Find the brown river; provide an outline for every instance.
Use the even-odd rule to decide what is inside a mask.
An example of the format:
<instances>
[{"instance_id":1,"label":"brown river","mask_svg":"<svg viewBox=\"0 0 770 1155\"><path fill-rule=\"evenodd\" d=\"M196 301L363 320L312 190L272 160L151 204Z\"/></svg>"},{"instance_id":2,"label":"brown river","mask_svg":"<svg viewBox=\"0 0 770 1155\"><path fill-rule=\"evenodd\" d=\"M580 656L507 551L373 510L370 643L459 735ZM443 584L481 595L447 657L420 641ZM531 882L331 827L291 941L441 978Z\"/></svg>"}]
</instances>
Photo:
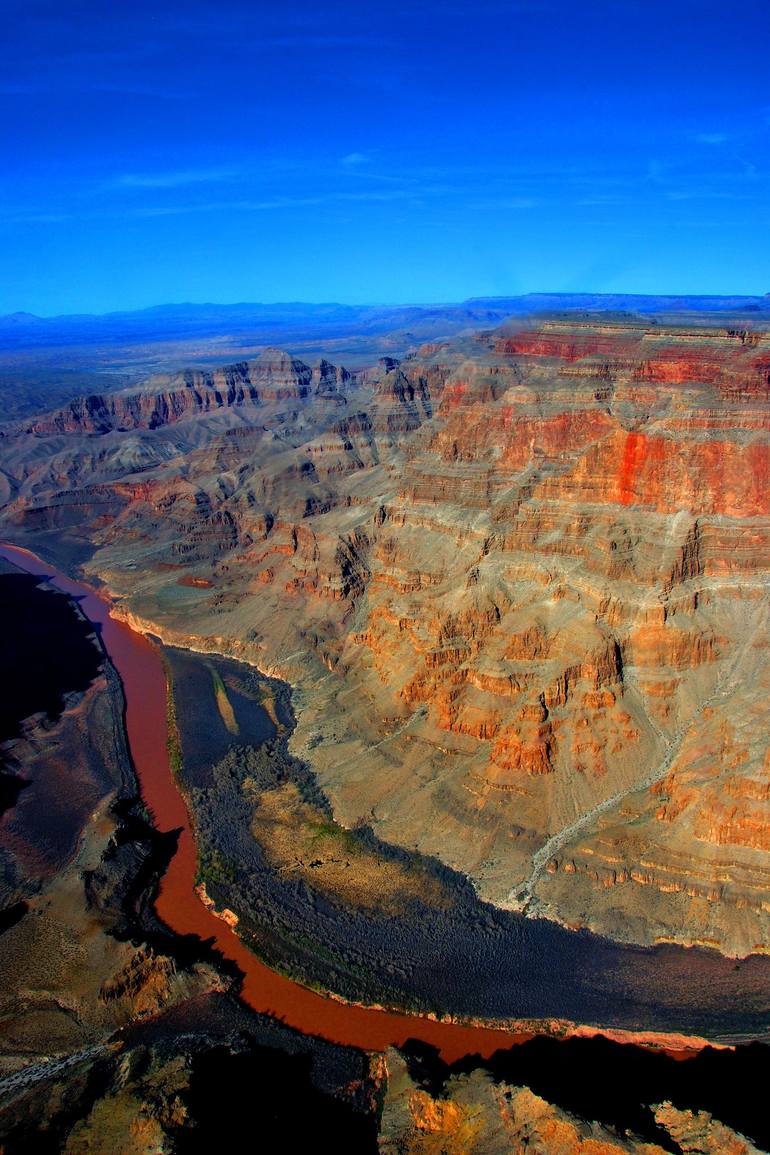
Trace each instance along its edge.
<instances>
[{"instance_id":1,"label":"brown river","mask_svg":"<svg viewBox=\"0 0 770 1155\"><path fill-rule=\"evenodd\" d=\"M770 958L756 954L739 962L711 951L670 946L640 948L573 933L546 921L517 917L521 925L499 943L485 973L473 942L467 944L481 981L508 992L501 1005L515 1005L526 1018L519 1030L494 1026L494 1018L472 1025L348 1003L312 990L266 966L231 927L204 905L195 891L196 843L187 805L171 769L168 750L166 670L162 651L152 640L113 616L110 601L104 594L57 571L56 567L20 547L0 544L0 556L76 598L85 616L98 627L103 645L122 681L126 703L126 734L143 798L159 831L179 831L178 847L161 882L155 910L171 931L208 940L242 972L241 998L255 1011L268 1014L306 1034L376 1052L415 1038L436 1047L448 1063L473 1052L484 1057L532 1037L530 1023L556 1013L583 1023L611 1023L625 1030L580 1028L578 1034L600 1033L664 1047L669 1053L692 1054L702 1043L701 1035L727 1043L770 1037Z\"/></svg>"},{"instance_id":2,"label":"brown river","mask_svg":"<svg viewBox=\"0 0 770 1155\"><path fill-rule=\"evenodd\" d=\"M144 800L160 831L180 830L178 847L162 880L156 903L157 914L168 927L180 934L192 934L211 940L223 956L235 963L243 974L241 997L253 1010L274 1016L295 1029L338 1043L380 1052L414 1037L436 1046L449 1063L470 1052L488 1056L496 1050L530 1038L532 1034L436 1021L426 1017L349 1004L313 991L265 966L243 943L233 930L204 905L195 892L196 846L188 809L171 770L167 746L167 691L165 670L160 650L151 640L111 615L110 601L97 591L66 576L28 550L3 543L0 555L30 574L46 577L53 586L77 599L83 614L100 628L101 641L122 682L126 701L126 729L130 751Z\"/></svg>"}]
</instances>

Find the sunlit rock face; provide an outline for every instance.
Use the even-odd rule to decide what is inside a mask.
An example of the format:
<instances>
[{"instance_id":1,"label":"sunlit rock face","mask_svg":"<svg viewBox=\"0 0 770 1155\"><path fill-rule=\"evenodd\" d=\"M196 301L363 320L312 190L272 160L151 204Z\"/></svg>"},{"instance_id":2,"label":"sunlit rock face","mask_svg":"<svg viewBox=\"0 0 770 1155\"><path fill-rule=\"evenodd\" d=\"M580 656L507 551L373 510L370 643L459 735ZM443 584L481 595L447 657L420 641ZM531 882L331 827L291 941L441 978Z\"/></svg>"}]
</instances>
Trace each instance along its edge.
<instances>
[{"instance_id":1,"label":"sunlit rock face","mask_svg":"<svg viewBox=\"0 0 770 1155\"><path fill-rule=\"evenodd\" d=\"M669 1102L640 1106L637 1122L644 1124L645 1136L632 1129L582 1118L534 1093L528 1087L512 1085L479 1069L449 1076L438 1091L426 1088L414 1080L401 1053L391 1048L382 1063L387 1077L384 1086L378 1148L383 1155L527 1155L533 1151L559 1155L661 1155L673 1149L692 1155L760 1155L760 1150L748 1139L705 1111L679 1110Z\"/></svg>"},{"instance_id":2,"label":"sunlit rock face","mask_svg":"<svg viewBox=\"0 0 770 1155\"><path fill-rule=\"evenodd\" d=\"M296 685L299 720L293 748L309 760L343 824L370 823L382 838L436 855L471 876L483 897L631 941L702 942L736 955L770 947L770 809L768 615L770 550L770 336L747 331L555 321L424 347L400 364L388 358L356 374L324 361L314 368L278 351L218 371L153 378L141 389L84 400L4 433L3 519L8 536L34 530L40 543L83 537L96 549L88 566L121 600L122 611L171 639L242 656Z\"/></svg>"}]
</instances>

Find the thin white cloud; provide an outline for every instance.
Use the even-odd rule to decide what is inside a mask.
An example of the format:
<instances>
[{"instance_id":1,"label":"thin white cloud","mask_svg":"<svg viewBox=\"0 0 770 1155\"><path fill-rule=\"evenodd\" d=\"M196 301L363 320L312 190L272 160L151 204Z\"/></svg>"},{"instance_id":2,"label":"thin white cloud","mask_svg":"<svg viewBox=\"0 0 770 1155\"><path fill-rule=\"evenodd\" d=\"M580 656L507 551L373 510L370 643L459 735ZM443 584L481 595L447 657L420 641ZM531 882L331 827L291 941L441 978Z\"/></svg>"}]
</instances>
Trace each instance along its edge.
<instances>
[{"instance_id":1,"label":"thin white cloud","mask_svg":"<svg viewBox=\"0 0 770 1155\"><path fill-rule=\"evenodd\" d=\"M211 168L209 169L182 169L143 173L128 173L120 174L110 179L105 186L110 189L136 189L140 190L173 189L193 185L225 182L233 179L239 175L238 170L233 168Z\"/></svg>"},{"instance_id":2,"label":"thin white cloud","mask_svg":"<svg viewBox=\"0 0 770 1155\"><path fill-rule=\"evenodd\" d=\"M579 198L575 203L581 207L603 207L621 205L629 202L628 196L621 196L616 193L597 193Z\"/></svg>"},{"instance_id":3,"label":"thin white cloud","mask_svg":"<svg viewBox=\"0 0 770 1155\"><path fill-rule=\"evenodd\" d=\"M368 47L381 49L390 43L382 37L323 33L309 31L293 34L264 36L251 43L250 48L257 50L290 49L360 48Z\"/></svg>"},{"instance_id":4,"label":"thin white cloud","mask_svg":"<svg viewBox=\"0 0 770 1155\"><path fill-rule=\"evenodd\" d=\"M294 198L289 197L260 200L250 200L203 202L186 205L149 206L131 211L124 215L146 218L214 212L254 212L315 206L324 203L325 198L318 197Z\"/></svg>"},{"instance_id":5,"label":"thin white cloud","mask_svg":"<svg viewBox=\"0 0 770 1155\"><path fill-rule=\"evenodd\" d=\"M523 210L530 209L536 207L542 203L540 199L532 197L510 196L503 195L498 197L492 197L471 203L469 207L476 209L500 209Z\"/></svg>"},{"instance_id":6,"label":"thin white cloud","mask_svg":"<svg viewBox=\"0 0 770 1155\"><path fill-rule=\"evenodd\" d=\"M369 155L363 152L358 151L354 151L342 157L340 162L343 166L350 167L355 167L367 164L370 160Z\"/></svg>"},{"instance_id":7,"label":"thin white cloud","mask_svg":"<svg viewBox=\"0 0 770 1155\"><path fill-rule=\"evenodd\" d=\"M705 132L696 134L695 139L700 143L716 146L727 143L731 138L728 133L720 132Z\"/></svg>"},{"instance_id":8,"label":"thin white cloud","mask_svg":"<svg viewBox=\"0 0 770 1155\"><path fill-rule=\"evenodd\" d=\"M434 184L421 187L418 196L412 189L386 189L351 191L342 190L313 196L278 196L253 199L235 199L199 200L184 204L174 203L133 205L128 207L117 207L88 212L48 212L36 208L0 207L0 220L3 224L16 223L56 223L71 220L95 220L140 219L196 214L245 212L254 213L297 210L347 204L370 204L404 202L443 197L453 192L451 187ZM170 183L132 186L152 189L176 187Z\"/></svg>"},{"instance_id":9,"label":"thin white cloud","mask_svg":"<svg viewBox=\"0 0 770 1155\"><path fill-rule=\"evenodd\" d=\"M314 197L278 197L255 200L208 201L184 205L161 205L142 207L124 215L152 217L215 212L255 212L298 209L340 203L382 203L412 199L412 193L404 190L365 192L334 192ZM425 196L438 195L444 190L424 189Z\"/></svg>"},{"instance_id":10,"label":"thin white cloud","mask_svg":"<svg viewBox=\"0 0 770 1155\"><path fill-rule=\"evenodd\" d=\"M15 97L27 97L101 93L113 94L119 96L136 96L157 99L178 100L184 98L184 93L153 85L145 85L132 81L108 80L102 81L85 79L77 77L54 78L30 82L21 82L7 81L0 83L0 96Z\"/></svg>"},{"instance_id":11,"label":"thin white cloud","mask_svg":"<svg viewBox=\"0 0 770 1155\"><path fill-rule=\"evenodd\" d=\"M690 190L672 190L666 193L666 199L670 201L679 202L697 200L719 200L732 201L749 199L745 194L726 190L718 190L697 188Z\"/></svg>"}]
</instances>

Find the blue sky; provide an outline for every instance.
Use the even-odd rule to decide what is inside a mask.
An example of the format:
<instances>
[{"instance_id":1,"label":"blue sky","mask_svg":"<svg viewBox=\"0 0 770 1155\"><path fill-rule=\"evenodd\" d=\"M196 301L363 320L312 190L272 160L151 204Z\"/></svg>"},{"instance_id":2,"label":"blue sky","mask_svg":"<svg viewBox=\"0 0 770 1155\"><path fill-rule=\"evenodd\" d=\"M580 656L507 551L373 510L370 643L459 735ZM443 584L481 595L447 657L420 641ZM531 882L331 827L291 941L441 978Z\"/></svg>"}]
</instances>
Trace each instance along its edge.
<instances>
[{"instance_id":1,"label":"blue sky","mask_svg":"<svg viewBox=\"0 0 770 1155\"><path fill-rule=\"evenodd\" d=\"M704 0L502 0L280 2L0 0L3 40L0 76L0 312L27 310L41 314L133 308L168 301L338 300L352 303L444 301L531 291L770 292L770 87L767 81L770 10L767 0L726 3Z\"/></svg>"}]
</instances>

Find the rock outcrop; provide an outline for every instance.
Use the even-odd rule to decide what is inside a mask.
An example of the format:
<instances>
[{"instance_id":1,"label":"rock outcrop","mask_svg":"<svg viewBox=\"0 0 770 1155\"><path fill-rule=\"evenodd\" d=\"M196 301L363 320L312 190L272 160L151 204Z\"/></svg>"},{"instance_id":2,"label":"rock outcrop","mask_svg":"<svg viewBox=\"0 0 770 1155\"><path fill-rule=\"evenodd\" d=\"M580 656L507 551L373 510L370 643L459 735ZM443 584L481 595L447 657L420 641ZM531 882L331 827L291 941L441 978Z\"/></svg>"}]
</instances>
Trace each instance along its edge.
<instances>
[{"instance_id":1,"label":"rock outcrop","mask_svg":"<svg viewBox=\"0 0 770 1155\"><path fill-rule=\"evenodd\" d=\"M386 1055L387 1078L379 1137L380 1155L523 1155L532 1151L558 1155L661 1155L670 1149L701 1155L760 1155L757 1146L706 1112L676 1109L669 1101L655 1106L650 1114L659 1132L659 1142L580 1118L522 1086L512 1086L479 1069L463 1074L452 1074L438 1094L414 1081L401 1054L393 1049Z\"/></svg>"}]
</instances>

